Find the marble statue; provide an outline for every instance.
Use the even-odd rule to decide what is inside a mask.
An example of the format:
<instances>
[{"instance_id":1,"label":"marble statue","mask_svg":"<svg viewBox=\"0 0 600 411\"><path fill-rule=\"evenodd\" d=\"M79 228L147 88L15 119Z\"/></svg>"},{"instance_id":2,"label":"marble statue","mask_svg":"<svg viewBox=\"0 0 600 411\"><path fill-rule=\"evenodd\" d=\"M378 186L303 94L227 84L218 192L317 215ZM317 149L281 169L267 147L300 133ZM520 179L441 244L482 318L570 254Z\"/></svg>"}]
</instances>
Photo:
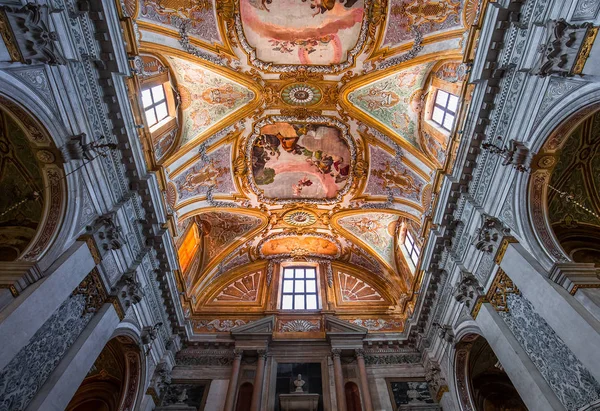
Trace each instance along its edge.
<instances>
[{"instance_id":1,"label":"marble statue","mask_svg":"<svg viewBox=\"0 0 600 411\"><path fill-rule=\"evenodd\" d=\"M305 385L305 381L301 379L301 374L298 374L297 378L294 382L295 388L296 386L295 392L300 393L304 392L303 391L303 385Z\"/></svg>"},{"instance_id":2,"label":"marble statue","mask_svg":"<svg viewBox=\"0 0 600 411\"><path fill-rule=\"evenodd\" d=\"M183 389L183 391L178 395L177 400L177 404L181 404L185 402L188 398L187 391L187 389Z\"/></svg>"}]
</instances>

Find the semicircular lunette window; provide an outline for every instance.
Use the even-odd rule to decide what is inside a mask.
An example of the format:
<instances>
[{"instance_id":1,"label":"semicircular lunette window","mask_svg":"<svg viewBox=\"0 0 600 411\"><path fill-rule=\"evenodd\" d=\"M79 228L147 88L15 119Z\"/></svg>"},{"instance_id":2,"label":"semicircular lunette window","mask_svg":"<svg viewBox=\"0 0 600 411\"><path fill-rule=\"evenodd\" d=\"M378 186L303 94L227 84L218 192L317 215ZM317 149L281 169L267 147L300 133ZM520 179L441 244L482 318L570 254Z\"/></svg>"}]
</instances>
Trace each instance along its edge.
<instances>
[{"instance_id":1,"label":"semicircular lunette window","mask_svg":"<svg viewBox=\"0 0 600 411\"><path fill-rule=\"evenodd\" d=\"M43 197L44 182L41 170L32 148L29 143L24 129L4 111L0 109L0 194L0 248L0 261L14 261L23 253L34 237L42 217L44 204Z\"/></svg>"}]
</instances>

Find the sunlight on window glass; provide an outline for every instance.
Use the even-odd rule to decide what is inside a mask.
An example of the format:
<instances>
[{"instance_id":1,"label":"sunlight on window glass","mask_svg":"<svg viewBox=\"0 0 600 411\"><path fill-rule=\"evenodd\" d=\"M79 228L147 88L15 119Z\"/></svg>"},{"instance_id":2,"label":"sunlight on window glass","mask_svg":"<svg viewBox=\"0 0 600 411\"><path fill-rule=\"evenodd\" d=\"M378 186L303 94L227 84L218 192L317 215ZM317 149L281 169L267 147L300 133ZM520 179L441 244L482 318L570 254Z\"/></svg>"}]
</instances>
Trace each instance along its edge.
<instances>
[{"instance_id":1,"label":"sunlight on window glass","mask_svg":"<svg viewBox=\"0 0 600 411\"><path fill-rule=\"evenodd\" d=\"M316 272L315 268L309 267L286 267L283 272L282 287L281 309L286 310L313 310L318 309L317 287Z\"/></svg>"}]
</instances>

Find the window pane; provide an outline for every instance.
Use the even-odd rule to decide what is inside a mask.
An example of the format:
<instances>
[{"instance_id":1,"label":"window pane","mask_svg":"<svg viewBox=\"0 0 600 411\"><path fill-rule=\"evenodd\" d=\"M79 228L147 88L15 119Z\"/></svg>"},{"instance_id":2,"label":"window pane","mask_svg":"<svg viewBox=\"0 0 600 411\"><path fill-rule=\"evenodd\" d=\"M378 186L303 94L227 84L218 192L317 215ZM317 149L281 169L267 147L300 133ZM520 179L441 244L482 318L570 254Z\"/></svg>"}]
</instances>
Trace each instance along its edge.
<instances>
[{"instance_id":1,"label":"window pane","mask_svg":"<svg viewBox=\"0 0 600 411\"><path fill-rule=\"evenodd\" d=\"M316 281L314 280L307 280L306 283L306 292L316 292Z\"/></svg>"},{"instance_id":2,"label":"window pane","mask_svg":"<svg viewBox=\"0 0 600 411\"><path fill-rule=\"evenodd\" d=\"M298 295L294 296L294 309L298 309L301 310L305 309L304 302L304 295Z\"/></svg>"},{"instance_id":3,"label":"window pane","mask_svg":"<svg viewBox=\"0 0 600 411\"><path fill-rule=\"evenodd\" d=\"M305 270L303 269L296 269L295 274L296 272L295 278L304 278L305 276Z\"/></svg>"},{"instance_id":4,"label":"window pane","mask_svg":"<svg viewBox=\"0 0 600 411\"><path fill-rule=\"evenodd\" d=\"M433 121L439 124L442 124L444 113L439 107L434 107L432 118Z\"/></svg>"},{"instance_id":5,"label":"window pane","mask_svg":"<svg viewBox=\"0 0 600 411\"><path fill-rule=\"evenodd\" d=\"M162 120L168 116L168 112L166 103L164 102L155 107L156 111L157 118L157 122Z\"/></svg>"},{"instance_id":6,"label":"window pane","mask_svg":"<svg viewBox=\"0 0 600 411\"><path fill-rule=\"evenodd\" d=\"M304 280L295 280L295 293L303 293L304 291Z\"/></svg>"},{"instance_id":7,"label":"window pane","mask_svg":"<svg viewBox=\"0 0 600 411\"><path fill-rule=\"evenodd\" d=\"M283 285L283 292L286 293L292 293L293 291L293 281L289 280L284 280Z\"/></svg>"},{"instance_id":8,"label":"window pane","mask_svg":"<svg viewBox=\"0 0 600 411\"><path fill-rule=\"evenodd\" d=\"M315 278L315 269L311 268L307 268L309 269L306 269L306 278Z\"/></svg>"},{"instance_id":9,"label":"window pane","mask_svg":"<svg viewBox=\"0 0 600 411\"><path fill-rule=\"evenodd\" d=\"M443 127L449 130L452 128L454 121L454 116L451 114L447 113L445 118L444 121Z\"/></svg>"},{"instance_id":10,"label":"window pane","mask_svg":"<svg viewBox=\"0 0 600 411\"><path fill-rule=\"evenodd\" d=\"M154 103L161 102L159 101L164 100L165 96L164 93L164 89L162 85L160 85L152 88L152 94Z\"/></svg>"},{"instance_id":11,"label":"window pane","mask_svg":"<svg viewBox=\"0 0 600 411\"><path fill-rule=\"evenodd\" d=\"M317 309L317 300L316 295L307 295L306 309Z\"/></svg>"},{"instance_id":12,"label":"window pane","mask_svg":"<svg viewBox=\"0 0 600 411\"><path fill-rule=\"evenodd\" d=\"M285 268L284 271L284 278L293 278L293 269Z\"/></svg>"},{"instance_id":13,"label":"window pane","mask_svg":"<svg viewBox=\"0 0 600 411\"><path fill-rule=\"evenodd\" d=\"M458 97L453 95L450 95L448 104L447 109L453 112L456 112L458 104Z\"/></svg>"},{"instance_id":14,"label":"window pane","mask_svg":"<svg viewBox=\"0 0 600 411\"><path fill-rule=\"evenodd\" d=\"M282 309L292 309L292 305L293 297L292 295L284 295L282 301Z\"/></svg>"},{"instance_id":15,"label":"window pane","mask_svg":"<svg viewBox=\"0 0 600 411\"><path fill-rule=\"evenodd\" d=\"M418 260L418 256L414 255L411 255L411 259L414 264L417 265Z\"/></svg>"},{"instance_id":16,"label":"window pane","mask_svg":"<svg viewBox=\"0 0 600 411\"><path fill-rule=\"evenodd\" d=\"M152 100L150 90L143 90L142 93L142 98L143 108L147 108L148 106L152 105Z\"/></svg>"},{"instance_id":17,"label":"window pane","mask_svg":"<svg viewBox=\"0 0 600 411\"><path fill-rule=\"evenodd\" d=\"M154 109L151 108L151 109L145 111L148 126L151 126L157 123L155 114Z\"/></svg>"},{"instance_id":18,"label":"window pane","mask_svg":"<svg viewBox=\"0 0 600 411\"><path fill-rule=\"evenodd\" d=\"M448 99L448 93L445 92L441 90L438 90L436 97L436 103L444 107L445 107Z\"/></svg>"},{"instance_id":19,"label":"window pane","mask_svg":"<svg viewBox=\"0 0 600 411\"><path fill-rule=\"evenodd\" d=\"M418 247L414 247L414 253L418 256L420 255L420 251Z\"/></svg>"}]
</instances>

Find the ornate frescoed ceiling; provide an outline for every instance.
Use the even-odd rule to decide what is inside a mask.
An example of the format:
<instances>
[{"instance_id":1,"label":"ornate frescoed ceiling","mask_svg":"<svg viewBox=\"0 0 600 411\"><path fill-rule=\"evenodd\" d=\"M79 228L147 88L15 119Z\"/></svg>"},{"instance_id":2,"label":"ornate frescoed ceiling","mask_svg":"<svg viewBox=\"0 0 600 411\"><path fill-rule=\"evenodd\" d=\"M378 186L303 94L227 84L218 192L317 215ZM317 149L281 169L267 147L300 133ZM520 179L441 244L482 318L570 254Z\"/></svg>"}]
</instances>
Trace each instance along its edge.
<instances>
[{"instance_id":1,"label":"ornate frescoed ceiling","mask_svg":"<svg viewBox=\"0 0 600 411\"><path fill-rule=\"evenodd\" d=\"M417 272L411 269L400 252L399 239L409 229L417 239L432 198L431 185L436 169L443 166L449 135L429 124L425 108L432 105L437 88L460 96L461 80L439 77L452 66L451 75L466 69L461 65L467 30L477 17L477 0L309 0L167 0L124 0L138 31L140 52L158 59L171 78L178 128L163 136L152 135L149 145L154 166L161 169L167 209L177 221L173 228L180 259L179 285L182 305L196 332L224 332L274 308L269 288L279 274L279 266L300 261L320 267L326 285L333 289L329 308L342 318L375 331L401 331L413 307L419 283ZM240 305L248 309L239 315Z\"/></svg>"}]
</instances>

